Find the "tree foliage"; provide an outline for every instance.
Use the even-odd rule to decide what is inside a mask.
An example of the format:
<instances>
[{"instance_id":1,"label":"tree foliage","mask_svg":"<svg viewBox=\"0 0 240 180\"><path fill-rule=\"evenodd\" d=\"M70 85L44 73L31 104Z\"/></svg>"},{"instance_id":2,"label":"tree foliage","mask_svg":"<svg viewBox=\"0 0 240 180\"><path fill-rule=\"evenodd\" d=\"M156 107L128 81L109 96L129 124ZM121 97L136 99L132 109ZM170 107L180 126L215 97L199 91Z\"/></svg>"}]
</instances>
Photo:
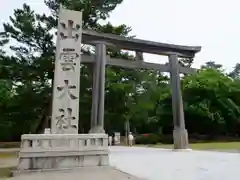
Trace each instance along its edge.
<instances>
[{"instance_id":1,"label":"tree foliage","mask_svg":"<svg viewBox=\"0 0 240 180\"><path fill-rule=\"evenodd\" d=\"M45 4L51 11L50 15L35 13L28 4L23 4L22 8L14 10L14 14L10 17L9 22L3 23L4 31L0 33L0 46L2 47L0 51L0 113L1 117L0 130L0 140L18 140L23 133L40 133L44 128L49 126L49 121L51 114L52 88L55 51L55 42L54 35L56 31L57 19L57 14L60 4L68 9L77 10L83 10L83 26L100 32L111 33L127 37L132 28L125 25L114 26L109 22L103 25L98 23L101 20L105 20L109 17L109 13L114 10L116 6L120 4L122 0L87 1L85 0L45 0ZM131 126L131 130L138 133L158 133L160 132L168 134L172 133L173 126L172 117L171 93L170 89L169 78L158 71L131 69L125 69L117 67L107 67L106 73L105 96L105 128L108 132L117 131L124 132L124 121L129 121ZM240 91L239 68L239 63L230 74L225 73L220 64L210 61L203 65L199 71L193 74L182 77L182 91L184 102L184 106L186 125L190 134L225 135L229 134L234 135L239 134L240 100L239 95ZM90 124L92 81L92 65L83 65L81 70L80 103L80 132L88 132ZM108 48L107 53L112 57L119 57L127 59L131 59L134 57L117 49ZM180 59L180 64L184 66L190 67L194 59ZM83 53L95 53L87 51L89 49L83 49Z\"/></svg>"}]
</instances>

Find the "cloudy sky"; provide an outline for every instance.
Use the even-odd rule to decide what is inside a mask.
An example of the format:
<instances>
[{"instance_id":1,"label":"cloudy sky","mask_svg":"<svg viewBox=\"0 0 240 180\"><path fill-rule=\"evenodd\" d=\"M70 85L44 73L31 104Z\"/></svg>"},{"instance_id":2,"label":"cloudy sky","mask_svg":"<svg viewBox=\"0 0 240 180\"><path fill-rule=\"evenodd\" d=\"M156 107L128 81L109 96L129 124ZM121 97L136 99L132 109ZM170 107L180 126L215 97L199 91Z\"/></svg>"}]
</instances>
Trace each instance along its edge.
<instances>
[{"instance_id":1,"label":"cloudy sky","mask_svg":"<svg viewBox=\"0 0 240 180\"><path fill-rule=\"evenodd\" d=\"M109 21L116 25L124 23L132 27L132 34L143 39L162 42L186 45L198 45L202 46L202 51L196 56L195 60L194 67L198 67L206 61L214 61L218 63L223 64L226 70L230 71L235 64L239 62L238 51L240 52L240 2L237 0L200 0L202 1L191 0L124 0L123 4L119 5L111 14ZM24 2L27 2L32 8L38 12L49 12L42 0L1 0L1 5L0 18L1 23L8 21L8 17L13 14L13 9L21 7ZM163 63L165 58L157 57L158 56L145 55L145 60Z\"/></svg>"}]
</instances>

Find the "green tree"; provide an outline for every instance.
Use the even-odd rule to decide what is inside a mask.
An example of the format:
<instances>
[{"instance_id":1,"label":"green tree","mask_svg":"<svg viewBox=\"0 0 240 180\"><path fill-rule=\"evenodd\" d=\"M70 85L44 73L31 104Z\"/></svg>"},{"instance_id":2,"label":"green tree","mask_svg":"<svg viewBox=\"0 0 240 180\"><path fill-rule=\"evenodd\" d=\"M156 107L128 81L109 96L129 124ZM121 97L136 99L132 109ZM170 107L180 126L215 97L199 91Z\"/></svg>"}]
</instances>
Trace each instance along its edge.
<instances>
[{"instance_id":1,"label":"green tree","mask_svg":"<svg viewBox=\"0 0 240 180\"><path fill-rule=\"evenodd\" d=\"M232 72L228 73L230 74L228 75L234 79L240 79L240 64L238 63L237 63L234 68Z\"/></svg>"},{"instance_id":2,"label":"green tree","mask_svg":"<svg viewBox=\"0 0 240 180\"><path fill-rule=\"evenodd\" d=\"M215 69L209 69L203 69L196 73L185 78L183 82L185 84L183 85L184 89L183 92L185 104L186 118L186 123L191 134L195 132L209 134L224 134L232 132L233 134L237 130L233 127L238 124L238 118L240 115L240 110L239 106L232 95L233 91L237 90L233 88L233 80L223 73Z\"/></svg>"}]
</instances>

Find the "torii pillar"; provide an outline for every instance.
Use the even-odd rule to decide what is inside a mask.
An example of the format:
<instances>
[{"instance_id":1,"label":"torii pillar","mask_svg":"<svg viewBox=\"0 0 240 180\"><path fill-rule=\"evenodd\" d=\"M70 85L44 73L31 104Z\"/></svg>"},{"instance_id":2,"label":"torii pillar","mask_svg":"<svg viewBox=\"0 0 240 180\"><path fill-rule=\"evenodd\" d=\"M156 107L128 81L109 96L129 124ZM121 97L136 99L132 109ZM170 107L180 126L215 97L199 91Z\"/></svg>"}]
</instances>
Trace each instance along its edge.
<instances>
[{"instance_id":1,"label":"torii pillar","mask_svg":"<svg viewBox=\"0 0 240 180\"><path fill-rule=\"evenodd\" d=\"M95 59L94 66L93 79L92 98L92 102L91 121L91 126L90 133L105 133L104 126L104 118L105 90L105 80L106 60L106 45L105 43L100 41L101 42L94 42L95 44Z\"/></svg>"},{"instance_id":2,"label":"torii pillar","mask_svg":"<svg viewBox=\"0 0 240 180\"><path fill-rule=\"evenodd\" d=\"M169 55L170 75L171 79L171 83L172 103L173 120L174 124L173 136L174 144L174 149L181 149L185 150L188 149L188 133L185 127L184 113L182 96L181 89L181 84L179 72L179 67L178 58L177 54L171 54L173 55Z\"/></svg>"}]
</instances>

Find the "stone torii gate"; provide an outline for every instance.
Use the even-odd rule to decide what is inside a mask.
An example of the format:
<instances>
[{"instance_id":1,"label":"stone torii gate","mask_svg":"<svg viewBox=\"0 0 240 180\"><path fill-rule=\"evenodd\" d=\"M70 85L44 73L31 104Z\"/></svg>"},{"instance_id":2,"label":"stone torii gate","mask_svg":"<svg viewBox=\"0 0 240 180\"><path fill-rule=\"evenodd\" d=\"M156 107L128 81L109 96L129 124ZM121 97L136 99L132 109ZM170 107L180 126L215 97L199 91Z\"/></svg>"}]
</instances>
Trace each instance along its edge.
<instances>
[{"instance_id":1,"label":"stone torii gate","mask_svg":"<svg viewBox=\"0 0 240 180\"><path fill-rule=\"evenodd\" d=\"M82 55L81 63L93 63L95 68L94 73L92 100L91 132L97 133L104 132L104 94L105 72L106 65L118 66L126 68L139 69L146 69L157 70L163 72L170 72L170 78L172 97L172 104L174 128L173 132L174 142L174 149L188 149L188 134L185 125L184 114L179 73L192 73L196 70L192 68L183 67L179 64L178 59L179 57L186 58L194 58L195 54L201 50L201 47L184 46L161 43L132 38L128 38L116 35L96 32L88 30L83 30L82 37L82 43L87 44L95 45L96 54L93 56ZM111 58L106 55L106 48L108 45L112 45L120 49L135 51L136 55L135 61L116 58ZM143 52L153 54L169 56L169 64L160 64L145 62L143 60Z\"/></svg>"},{"instance_id":2,"label":"stone torii gate","mask_svg":"<svg viewBox=\"0 0 240 180\"><path fill-rule=\"evenodd\" d=\"M104 132L104 94L105 72L106 65L118 66L126 68L139 69L139 68L157 70L163 72L169 72L171 79L172 104L174 128L173 132L174 142L174 149L188 149L188 134L185 125L183 106L180 83L180 73L190 73L195 72L195 69L180 66L178 62L178 57L189 58L194 58L195 54L201 50L201 47L195 47L175 45L130 38L120 36L111 34L99 33L88 30L83 30L82 37L82 42L85 44L95 45L96 51L95 56L91 57L84 55L83 54L81 63L94 63L95 68L94 71L94 75L92 101L91 132L97 133ZM106 57L106 46L110 44L120 49L136 51L136 56L135 61ZM168 56L169 60L169 65L150 63L143 61L143 52Z\"/></svg>"}]
</instances>

